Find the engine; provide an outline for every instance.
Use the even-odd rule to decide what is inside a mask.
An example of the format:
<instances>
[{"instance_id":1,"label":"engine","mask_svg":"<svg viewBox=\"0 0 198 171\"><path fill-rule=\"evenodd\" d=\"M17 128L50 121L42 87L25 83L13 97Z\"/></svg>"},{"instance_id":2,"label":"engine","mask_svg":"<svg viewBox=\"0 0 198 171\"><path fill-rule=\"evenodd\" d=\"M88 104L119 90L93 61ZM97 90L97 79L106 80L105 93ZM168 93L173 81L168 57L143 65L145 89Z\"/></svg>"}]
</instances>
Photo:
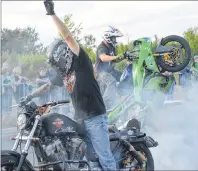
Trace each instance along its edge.
<instances>
[{"instance_id":1,"label":"engine","mask_svg":"<svg viewBox=\"0 0 198 171\"><path fill-rule=\"evenodd\" d=\"M68 155L65 148L64 147L60 139L55 139L57 140L52 140L51 142L46 145L43 145L43 148L46 154L48 161L49 162L63 161L68 159ZM53 169L56 170L64 170L66 169L63 169L68 167L67 165L69 164L59 163L61 164L53 165Z\"/></svg>"},{"instance_id":2,"label":"engine","mask_svg":"<svg viewBox=\"0 0 198 171\"><path fill-rule=\"evenodd\" d=\"M81 142L81 141L74 139L76 140L70 139L68 136L68 139L64 139L62 140L58 138L57 139L49 140L48 139L47 145L43 145L43 148L46 154L47 158L49 162L63 161L68 160L78 160L78 157L76 156L81 156L75 153L79 151L78 147L79 149ZM61 163L56 165L50 166L55 170L67 170L68 168L73 169L78 167L79 166L78 164L66 163Z\"/></svg>"}]
</instances>

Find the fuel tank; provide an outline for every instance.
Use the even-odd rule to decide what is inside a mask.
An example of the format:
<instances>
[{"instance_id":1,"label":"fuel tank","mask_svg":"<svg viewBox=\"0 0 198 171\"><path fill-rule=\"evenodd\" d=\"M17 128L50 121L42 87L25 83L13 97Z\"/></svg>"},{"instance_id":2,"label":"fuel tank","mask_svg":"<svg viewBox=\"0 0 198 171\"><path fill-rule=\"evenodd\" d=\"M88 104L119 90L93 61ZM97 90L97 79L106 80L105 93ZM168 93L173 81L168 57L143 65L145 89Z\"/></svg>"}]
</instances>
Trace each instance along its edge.
<instances>
[{"instance_id":1,"label":"fuel tank","mask_svg":"<svg viewBox=\"0 0 198 171\"><path fill-rule=\"evenodd\" d=\"M51 113L49 114L48 114L41 116L41 122L46 136L52 136L67 135L76 135L83 136L84 132L84 126L78 123L66 116L62 114L55 113Z\"/></svg>"}]
</instances>

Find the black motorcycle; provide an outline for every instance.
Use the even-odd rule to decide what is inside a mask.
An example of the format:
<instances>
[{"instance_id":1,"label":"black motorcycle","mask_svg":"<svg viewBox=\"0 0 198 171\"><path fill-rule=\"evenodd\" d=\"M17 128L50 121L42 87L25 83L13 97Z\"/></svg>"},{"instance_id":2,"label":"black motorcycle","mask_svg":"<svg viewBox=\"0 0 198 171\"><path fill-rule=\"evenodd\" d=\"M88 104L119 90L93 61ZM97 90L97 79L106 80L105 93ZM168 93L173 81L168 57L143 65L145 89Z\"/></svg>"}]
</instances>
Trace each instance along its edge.
<instances>
[{"instance_id":1,"label":"black motorcycle","mask_svg":"<svg viewBox=\"0 0 198 171\"><path fill-rule=\"evenodd\" d=\"M83 140L84 135L83 126L65 115L51 112L52 108L60 104L69 103L69 101L62 101L50 102L42 106L37 106L33 100L28 102L24 98L19 105L17 119L18 135L11 140L15 140L12 150L1 150L1 170L18 171L49 170L63 171L64 170L91 170L90 164L90 154L88 159L85 155L88 151ZM109 125L109 133L111 144L111 149L116 161L118 170L123 170L130 171L138 169L150 170L154 170L154 163L152 155L149 149L151 147L155 147L159 144L151 138L140 132L135 128L130 126L130 120L124 129L119 130L113 125ZM26 159L30 146L32 146L37 157L38 165L34 166ZM22 141L26 143L21 153L17 153L17 149L21 146ZM94 156L91 161L98 161L97 155L92 155Z\"/></svg>"}]
</instances>

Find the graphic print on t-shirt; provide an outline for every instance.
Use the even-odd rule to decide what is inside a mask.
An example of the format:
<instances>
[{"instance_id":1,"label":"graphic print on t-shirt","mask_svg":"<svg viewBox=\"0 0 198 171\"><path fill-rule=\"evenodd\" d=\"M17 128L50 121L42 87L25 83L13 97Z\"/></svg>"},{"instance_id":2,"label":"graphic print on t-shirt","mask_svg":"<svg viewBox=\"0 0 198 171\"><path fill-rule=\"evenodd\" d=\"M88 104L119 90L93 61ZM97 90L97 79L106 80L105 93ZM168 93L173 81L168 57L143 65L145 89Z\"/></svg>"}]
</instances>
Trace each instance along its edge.
<instances>
[{"instance_id":1,"label":"graphic print on t-shirt","mask_svg":"<svg viewBox=\"0 0 198 171\"><path fill-rule=\"evenodd\" d=\"M76 75L74 70L72 73L67 75L64 79L64 83L67 89L70 94L73 92L73 89L75 85L76 79Z\"/></svg>"}]
</instances>

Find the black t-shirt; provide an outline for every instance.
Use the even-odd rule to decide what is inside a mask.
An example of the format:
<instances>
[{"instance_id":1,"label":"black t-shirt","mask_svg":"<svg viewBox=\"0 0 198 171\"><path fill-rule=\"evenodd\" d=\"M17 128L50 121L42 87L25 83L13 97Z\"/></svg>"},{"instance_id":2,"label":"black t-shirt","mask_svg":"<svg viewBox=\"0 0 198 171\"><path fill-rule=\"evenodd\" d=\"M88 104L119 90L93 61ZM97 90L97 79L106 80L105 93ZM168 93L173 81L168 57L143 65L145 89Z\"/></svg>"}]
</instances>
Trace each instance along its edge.
<instances>
[{"instance_id":1,"label":"black t-shirt","mask_svg":"<svg viewBox=\"0 0 198 171\"><path fill-rule=\"evenodd\" d=\"M97 115L105 114L106 110L101 93L100 92L99 86L94 76L93 68L92 63L89 57L86 53L81 47L80 50L79 56L74 56L70 70L66 77L63 79L64 85L69 93L70 94L75 111L75 119L84 119Z\"/></svg>"},{"instance_id":2,"label":"black t-shirt","mask_svg":"<svg viewBox=\"0 0 198 171\"><path fill-rule=\"evenodd\" d=\"M103 54L105 54L111 56L115 56L116 54L115 49L112 47L108 46L103 42L98 46L96 54L96 63L95 68L97 72L110 72L113 68L113 66L111 62L104 62L100 59L100 55Z\"/></svg>"}]
</instances>

